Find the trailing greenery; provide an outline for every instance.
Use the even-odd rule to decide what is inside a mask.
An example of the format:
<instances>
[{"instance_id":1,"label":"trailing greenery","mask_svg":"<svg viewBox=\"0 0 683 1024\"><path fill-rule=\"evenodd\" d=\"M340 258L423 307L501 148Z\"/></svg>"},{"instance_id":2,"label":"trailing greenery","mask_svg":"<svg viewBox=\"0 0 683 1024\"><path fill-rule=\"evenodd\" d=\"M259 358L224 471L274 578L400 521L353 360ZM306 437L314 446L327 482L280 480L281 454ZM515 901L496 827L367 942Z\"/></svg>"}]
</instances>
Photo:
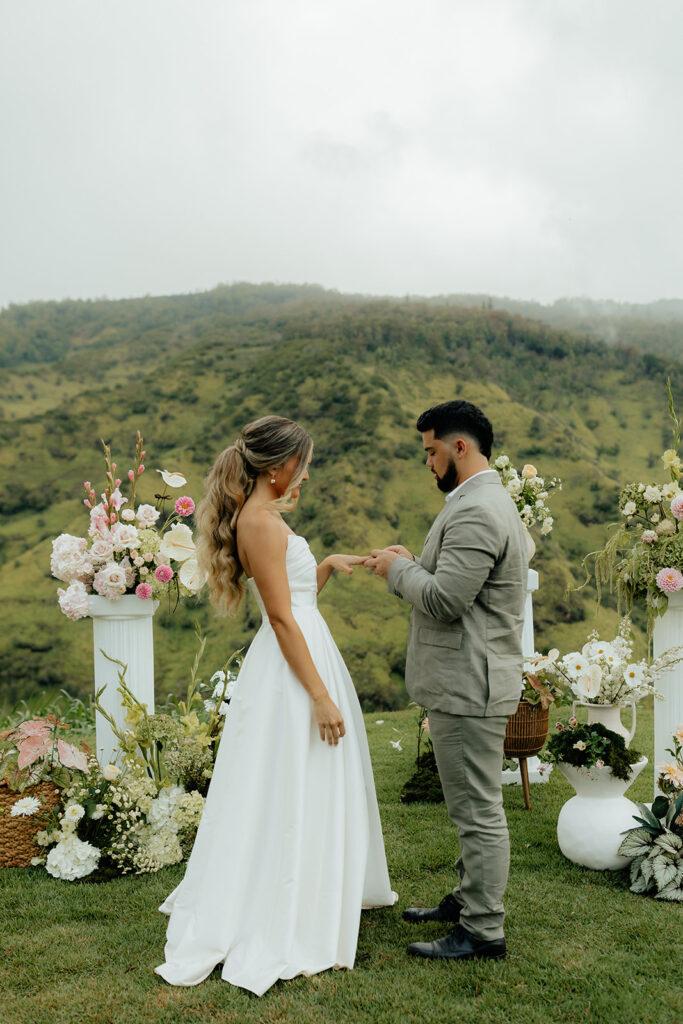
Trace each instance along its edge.
<instances>
[{"instance_id":1,"label":"trailing greenery","mask_svg":"<svg viewBox=\"0 0 683 1024\"><path fill-rule=\"evenodd\" d=\"M52 539L62 532L78 533L83 526L80 487L99 463L100 439L120 451L139 428L156 458L139 482L140 500L154 503L154 469L182 466L191 496L200 499L207 469L245 421L270 411L300 419L316 439L311 478L290 521L319 559L334 550L364 551L396 541L418 551L443 499L426 471L415 420L427 405L456 396L478 402L492 417L496 438L494 456L504 450L516 464L532 461L544 477L561 476L564 488L551 501L555 525L549 538L536 537L541 588L534 598L537 645L575 649L595 614L595 591L590 587L568 598L564 591L580 582L581 558L604 544L621 486L635 474L652 475L669 434L663 395L668 374L675 397L683 394L682 367L672 360L649 362L635 349L618 352L596 341L503 311L340 295L314 288L237 285L202 294L111 302L37 303L0 312L0 347L4 360L0 436L0 583L4 599L0 659L0 709L22 698L39 701L63 688L82 697L92 691L92 632L89 621L67 622L58 610L48 565ZM352 578L333 581L321 595L321 607L367 708L397 708L407 704L403 680L408 607L387 594L382 582L358 571ZM234 620L218 619L208 604L190 601L172 616L162 606L155 615L155 673L159 698L183 688L197 622L207 637L206 663L217 670L232 650L249 644L261 617L250 598ZM608 595L595 625L607 632L617 624L615 601ZM635 619L643 652L645 616L636 610Z\"/></svg>"}]
</instances>

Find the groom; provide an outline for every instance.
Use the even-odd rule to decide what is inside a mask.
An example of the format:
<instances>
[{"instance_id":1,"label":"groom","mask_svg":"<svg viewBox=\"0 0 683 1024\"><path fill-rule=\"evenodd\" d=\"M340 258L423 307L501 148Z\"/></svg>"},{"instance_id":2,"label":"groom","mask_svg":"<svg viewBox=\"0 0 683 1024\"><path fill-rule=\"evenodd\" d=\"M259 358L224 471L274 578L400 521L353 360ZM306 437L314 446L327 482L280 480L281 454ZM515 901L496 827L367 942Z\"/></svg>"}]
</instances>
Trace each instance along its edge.
<instances>
[{"instance_id":1,"label":"groom","mask_svg":"<svg viewBox=\"0 0 683 1024\"><path fill-rule=\"evenodd\" d=\"M505 955L503 896L509 870L509 839L503 807L501 778L504 738L508 717L515 712L520 698L522 666L522 633L530 539L496 471L488 468L494 434L490 423L480 408L466 401L450 401L426 410L417 421L429 467L446 499L428 534L419 559L400 545L374 551L365 564L387 580L389 592L412 605L405 683L411 698L428 709L430 732L449 816L458 829L461 853L456 865L461 883L434 908L408 908L402 915L411 922L438 921L456 926L445 936L432 942L414 942L407 952L423 957L457 959L485 958L502 959Z\"/></svg>"}]
</instances>

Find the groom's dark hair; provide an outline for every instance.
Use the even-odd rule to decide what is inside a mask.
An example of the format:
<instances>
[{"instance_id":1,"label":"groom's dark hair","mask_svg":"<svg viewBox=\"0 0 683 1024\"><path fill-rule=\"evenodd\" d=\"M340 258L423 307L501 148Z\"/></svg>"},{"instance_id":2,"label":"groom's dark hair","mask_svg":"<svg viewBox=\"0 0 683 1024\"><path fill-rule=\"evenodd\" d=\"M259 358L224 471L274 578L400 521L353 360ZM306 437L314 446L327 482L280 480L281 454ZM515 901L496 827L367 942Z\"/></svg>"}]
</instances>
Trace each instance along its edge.
<instances>
[{"instance_id":1,"label":"groom's dark hair","mask_svg":"<svg viewBox=\"0 0 683 1024\"><path fill-rule=\"evenodd\" d=\"M433 430L435 438L440 439L448 437L460 432L473 438L477 443L482 454L489 460L493 443L493 429L491 423L480 408L466 400L456 400L439 404L423 412L418 419L416 426L418 431L423 432Z\"/></svg>"}]
</instances>

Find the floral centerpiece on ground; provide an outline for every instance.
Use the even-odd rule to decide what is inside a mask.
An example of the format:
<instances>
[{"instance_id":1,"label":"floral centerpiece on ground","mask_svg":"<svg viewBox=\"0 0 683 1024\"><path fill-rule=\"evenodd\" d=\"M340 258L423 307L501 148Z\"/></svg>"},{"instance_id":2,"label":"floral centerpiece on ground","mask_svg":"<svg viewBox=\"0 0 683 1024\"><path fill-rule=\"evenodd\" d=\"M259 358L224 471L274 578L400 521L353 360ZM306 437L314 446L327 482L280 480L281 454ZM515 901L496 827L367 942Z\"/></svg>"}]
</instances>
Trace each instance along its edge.
<instances>
[{"instance_id":1,"label":"floral centerpiece on ground","mask_svg":"<svg viewBox=\"0 0 683 1024\"><path fill-rule=\"evenodd\" d=\"M505 453L495 458L494 467L498 472L503 484L515 503L523 523L528 529L539 524L541 536L546 536L552 531L554 520L547 502L551 490L556 487L562 489L561 481L557 478L546 480L539 476L535 466L527 463L520 472L512 465L509 458Z\"/></svg>"},{"instance_id":2,"label":"floral centerpiece on ground","mask_svg":"<svg viewBox=\"0 0 683 1024\"><path fill-rule=\"evenodd\" d=\"M570 718L567 724L558 721L546 747L540 755L541 759L549 763L565 763L584 769L588 773L592 767L606 767L611 769L613 776L628 781L632 772L631 766L639 762L642 756L639 752L626 747L623 737L599 723L591 725L582 725L574 718Z\"/></svg>"},{"instance_id":3,"label":"floral centerpiece on ground","mask_svg":"<svg viewBox=\"0 0 683 1024\"><path fill-rule=\"evenodd\" d=\"M658 773L657 786L663 794L676 797L683 792L683 724L677 727L673 736L673 748L667 748L667 753L671 754L672 760L661 764L657 766Z\"/></svg>"},{"instance_id":4,"label":"floral centerpiece on ground","mask_svg":"<svg viewBox=\"0 0 683 1024\"><path fill-rule=\"evenodd\" d=\"M125 683L125 667L120 663L118 689L127 710L125 731L115 730L123 755L123 768L111 763L102 767L92 755L87 758L87 772L74 776L64 792L63 806L54 809L35 841L46 850L46 857L34 858L33 864L41 864L56 878L70 881L94 874L148 873L183 860L192 848L235 683L240 652L235 652L206 684L199 676L198 667L206 642L202 638L190 675L185 700L171 699L162 713L150 714L131 692ZM95 697L94 707L106 715Z\"/></svg>"},{"instance_id":5,"label":"floral centerpiece on ground","mask_svg":"<svg viewBox=\"0 0 683 1024\"><path fill-rule=\"evenodd\" d=\"M68 618L75 620L89 615L88 596L94 593L114 602L126 594L134 594L141 600L155 599L175 592L176 604L180 596L188 597L199 592L206 581L197 563L192 531L185 521L193 514L195 506L191 497L184 495L174 500L172 513L166 514L164 504L171 499L167 488L184 488L186 480L182 473L159 470L165 486L163 492L155 495L156 504L136 503L136 486L145 470L143 440L138 430L133 466L127 473L130 490L130 499L121 492L122 479L116 476L117 464L112 459L110 447L103 442L106 482L98 503L96 492L90 481L83 482L86 496L82 501L89 512L90 521L87 538L62 534L52 542L51 575L69 585L58 590L60 608Z\"/></svg>"},{"instance_id":6,"label":"floral centerpiece on ground","mask_svg":"<svg viewBox=\"0 0 683 1024\"><path fill-rule=\"evenodd\" d=\"M644 660L633 662L633 644L631 622L627 616L620 621L617 637L608 642L601 640L597 631L591 633L580 651L573 651L561 657L557 649L551 650L547 655L538 657L532 661L534 672L541 684L550 687L564 687L584 703L624 706L650 695L659 696L655 686L656 676L683 658L683 648L673 648L651 662Z\"/></svg>"},{"instance_id":7,"label":"floral centerpiece on ground","mask_svg":"<svg viewBox=\"0 0 683 1024\"><path fill-rule=\"evenodd\" d=\"M667 611L669 595L683 589L683 492L680 485L683 463L679 455L681 423L675 412L669 381L667 387L669 410L673 423L673 444L660 457L671 478L667 481L638 481L627 484L621 491L618 503L620 518L617 529L602 550L590 553L584 561L588 581L591 575L590 562L594 562L594 573L599 597L602 583L616 588L620 606L628 611L636 601L643 600L646 604L650 631L655 617Z\"/></svg>"}]
</instances>

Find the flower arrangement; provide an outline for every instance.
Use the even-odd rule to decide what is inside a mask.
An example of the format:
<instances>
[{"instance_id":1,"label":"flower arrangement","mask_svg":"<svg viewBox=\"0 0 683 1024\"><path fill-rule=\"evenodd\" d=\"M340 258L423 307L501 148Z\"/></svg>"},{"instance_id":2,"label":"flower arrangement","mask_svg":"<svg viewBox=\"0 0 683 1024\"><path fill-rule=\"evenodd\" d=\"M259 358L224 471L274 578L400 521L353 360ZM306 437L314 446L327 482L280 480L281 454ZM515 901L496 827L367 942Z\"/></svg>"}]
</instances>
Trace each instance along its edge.
<instances>
[{"instance_id":1,"label":"flower arrangement","mask_svg":"<svg viewBox=\"0 0 683 1024\"><path fill-rule=\"evenodd\" d=\"M126 759L123 770L113 763L102 768L92 757L87 776L80 776L65 793L66 800L62 809L54 813L46 828L35 836L38 845L50 849L45 858L35 858L35 864L44 863L49 874L58 879L73 881L91 874L98 868L119 874L152 872L180 861L189 853L203 811L204 799L197 791L187 793L180 786L166 786L158 789L143 767L132 759Z\"/></svg>"},{"instance_id":2,"label":"flower arrangement","mask_svg":"<svg viewBox=\"0 0 683 1024\"><path fill-rule=\"evenodd\" d=\"M611 769L614 776L627 781L632 773L631 765L637 763L642 755L638 752L625 746L624 738L599 723L581 726L573 716L566 725L558 721L545 749L539 755L540 759L549 763L565 763L586 769L588 774L593 767L607 767Z\"/></svg>"},{"instance_id":3,"label":"flower arrangement","mask_svg":"<svg viewBox=\"0 0 683 1024\"><path fill-rule=\"evenodd\" d=\"M547 481L538 475L536 467L527 463L520 472L511 464L508 455L502 454L495 459L494 465L508 493L514 500L524 525L529 528L539 524L541 536L546 536L552 531L554 520L547 502L551 490L556 487L561 491L562 485L558 477Z\"/></svg>"},{"instance_id":4,"label":"flower arrangement","mask_svg":"<svg viewBox=\"0 0 683 1024\"><path fill-rule=\"evenodd\" d=\"M183 488L187 482L183 474L159 470L165 486L163 492L155 495L157 504L135 503L137 482L145 471L143 439L138 430L133 466L128 472L130 499L121 493L122 479L116 476L117 465L112 460L110 447L102 441L105 461L106 484L97 503L95 490L90 481L83 482L86 496L82 501L89 512L90 522L87 538L62 534L52 542L51 575L68 585L58 589L59 607L68 618L76 620L89 615L89 595L94 593L114 602L125 594L134 594L141 600L156 599L175 590L176 603L181 595L186 597L199 593L206 580L198 565L192 531L185 521L196 508L191 497L184 495L175 500L172 513L166 514L163 507L171 498L167 488Z\"/></svg>"},{"instance_id":5,"label":"flower arrangement","mask_svg":"<svg viewBox=\"0 0 683 1024\"><path fill-rule=\"evenodd\" d=\"M558 706L568 703L569 686L567 680L563 678L562 674L551 671L545 671L546 666L551 666L559 655L556 650L552 650L548 655L544 656L538 653L531 659L524 664L522 676L522 686L521 699L531 705L540 705L544 710L549 708L552 703Z\"/></svg>"},{"instance_id":6,"label":"flower arrangement","mask_svg":"<svg viewBox=\"0 0 683 1024\"><path fill-rule=\"evenodd\" d=\"M618 852L624 856L634 858L629 866L631 892L650 895L659 900L683 902L683 791L677 796L658 795L650 808L644 804L638 804L639 813L633 817L640 824L627 832Z\"/></svg>"},{"instance_id":7,"label":"flower arrangement","mask_svg":"<svg viewBox=\"0 0 683 1024\"><path fill-rule=\"evenodd\" d=\"M438 803L444 800L443 790L438 771L430 733L427 708L419 707L417 723L417 749L414 774L406 782L401 790L400 799L403 803L421 802Z\"/></svg>"},{"instance_id":8,"label":"flower arrangement","mask_svg":"<svg viewBox=\"0 0 683 1024\"><path fill-rule=\"evenodd\" d=\"M615 704L621 706L638 701L648 695L660 696L655 687L656 676L683 658L683 649L673 648L651 662L644 661L632 662L633 644L630 619L624 616L614 641L606 642L601 640L597 631L593 631L580 651L571 652L560 658L558 649L553 649L546 655L535 658L531 663L536 677L545 685L551 687L564 687L581 701L593 704Z\"/></svg>"},{"instance_id":9,"label":"flower arrangement","mask_svg":"<svg viewBox=\"0 0 683 1024\"><path fill-rule=\"evenodd\" d=\"M89 749L81 740L80 747L63 739L63 733L70 728L50 713L44 717L30 719L0 733L0 775L11 789L21 792L42 782L49 781L61 788L70 785L74 772L87 772ZM34 814L25 810L15 811L11 814ZM29 806L20 801L22 807Z\"/></svg>"},{"instance_id":10,"label":"flower arrangement","mask_svg":"<svg viewBox=\"0 0 683 1024\"><path fill-rule=\"evenodd\" d=\"M242 650L234 652L221 669L214 674L206 685L197 674L207 639L199 637L200 643L191 671L186 695L183 701L172 700L165 710L149 715L146 705L140 702L128 687L125 678L126 666L116 659L107 658L119 665L117 689L126 712L124 732L100 702L101 690L96 693L94 707L106 718L118 740L118 744L123 756L143 769L158 790L170 786L180 786L203 794L207 791L239 667Z\"/></svg>"},{"instance_id":11,"label":"flower arrangement","mask_svg":"<svg viewBox=\"0 0 683 1024\"><path fill-rule=\"evenodd\" d=\"M683 725L679 725L676 729L673 736L673 748L667 748L667 753L672 754L672 761L664 763L658 766L658 773L657 785L661 792L669 796L676 796L683 791Z\"/></svg>"},{"instance_id":12,"label":"flower arrangement","mask_svg":"<svg viewBox=\"0 0 683 1024\"><path fill-rule=\"evenodd\" d=\"M662 454L661 459L671 478L665 482L641 481L629 483L621 490L618 504L620 519L616 530L602 550L590 553L584 560L588 582L593 570L599 598L602 584L608 583L611 590L615 585L620 605L628 611L636 601L643 600L646 605L650 632L655 618L667 610L669 595L683 589L683 492L680 485L683 463L679 455L681 428L681 421L676 414L669 380L667 386L669 413L673 423L673 446ZM591 559L595 569L590 568Z\"/></svg>"}]
</instances>

